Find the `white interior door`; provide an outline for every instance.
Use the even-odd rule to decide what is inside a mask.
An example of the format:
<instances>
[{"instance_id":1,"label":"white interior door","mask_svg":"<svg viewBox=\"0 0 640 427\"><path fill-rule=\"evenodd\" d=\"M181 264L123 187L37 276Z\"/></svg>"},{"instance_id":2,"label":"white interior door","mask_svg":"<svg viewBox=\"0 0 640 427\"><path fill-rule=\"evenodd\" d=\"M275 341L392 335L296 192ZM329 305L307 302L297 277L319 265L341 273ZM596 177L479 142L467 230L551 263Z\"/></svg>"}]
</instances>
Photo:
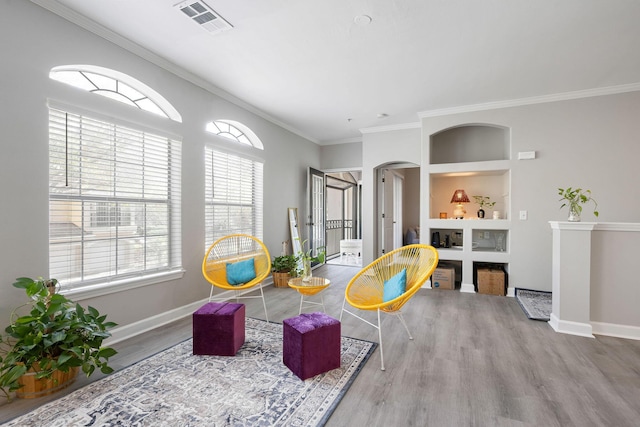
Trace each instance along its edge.
<instances>
[{"instance_id":1,"label":"white interior door","mask_svg":"<svg viewBox=\"0 0 640 427\"><path fill-rule=\"evenodd\" d=\"M403 184L404 182L402 177L392 172L393 182L393 249L400 248L403 244L403 220L402 222L403 214Z\"/></svg>"},{"instance_id":2,"label":"white interior door","mask_svg":"<svg viewBox=\"0 0 640 427\"><path fill-rule=\"evenodd\" d=\"M381 181L382 190L381 194L382 198L381 226L382 234L382 254L387 253L394 248L394 196L393 175L388 169L382 170Z\"/></svg>"},{"instance_id":3,"label":"white interior door","mask_svg":"<svg viewBox=\"0 0 640 427\"><path fill-rule=\"evenodd\" d=\"M316 256L318 249L326 248L325 209L326 198L325 191L326 186L325 181L325 174L318 170L309 167L308 176L308 200L309 206L307 223L309 232L308 237L308 246L302 250L312 249L312 256Z\"/></svg>"},{"instance_id":4,"label":"white interior door","mask_svg":"<svg viewBox=\"0 0 640 427\"><path fill-rule=\"evenodd\" d=\"M391 169L381 169L379 175L379 179L378 183L380 203L380 251L379 256L403 245L403 186L404 184L402 175L396 173Z\"/></svg>"}]
</instances>

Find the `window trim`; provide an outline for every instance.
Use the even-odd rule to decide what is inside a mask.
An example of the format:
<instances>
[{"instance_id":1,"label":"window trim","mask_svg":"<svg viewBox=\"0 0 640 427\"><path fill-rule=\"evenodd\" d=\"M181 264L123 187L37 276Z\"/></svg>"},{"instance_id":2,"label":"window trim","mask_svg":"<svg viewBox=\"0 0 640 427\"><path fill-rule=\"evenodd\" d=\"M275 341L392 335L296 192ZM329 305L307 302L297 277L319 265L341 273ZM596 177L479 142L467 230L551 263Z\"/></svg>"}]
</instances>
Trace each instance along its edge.
<instances>
[{"instance_id":1,"label":"window trim","mask_svg":"<svg viewBox=\"0 0 640 427\"><path fill-rule=\"evenodd\" d=\"M65 290L63 283L61 286L60 293L75 300L79 301L120 292L170 281L181 279L186 271L183 266L176 269L162 272L134 277L130 277L106 283L98 283L79 288L74 288Z\"/></svg>"}]
</instances>

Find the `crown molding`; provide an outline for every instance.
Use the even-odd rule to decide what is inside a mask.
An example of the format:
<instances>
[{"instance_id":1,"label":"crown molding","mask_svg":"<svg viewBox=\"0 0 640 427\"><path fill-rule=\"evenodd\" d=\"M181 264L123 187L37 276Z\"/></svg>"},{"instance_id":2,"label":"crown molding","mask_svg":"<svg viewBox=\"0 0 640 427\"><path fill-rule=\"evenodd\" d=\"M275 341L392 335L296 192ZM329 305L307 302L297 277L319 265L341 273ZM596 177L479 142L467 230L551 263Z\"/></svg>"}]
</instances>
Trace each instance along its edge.
<instances>
[{"instance_id":1,"label":"crown molding","mask_svg":"<svg viewBox=\"0 0 640 427\"><path fill-rule=\"evenodd\" d=\"M364 128L360 129L361 134L366 134L384 132L403 130L416 129L421 129L423 125L419 122L412 122L406 123L392 125L372 127Z\"/></svg>"},{"instance_id":2,"label":"crown molding","mask_svg":"<svg viewBox=\"0 0 640 427\"><path fill-rule=\"evenodd\" d=\"M284 123L252 105L234 96L220 88L189 72L174 63L118 34L77 12L55 1L49 0L29 0L33 3L102 38L124 49L149 62L164 69L180 78L189 82L270 122L313 143L319 144L318 140Z\"/></svg>"},{"instance_id":3,"label":"crown molding","mask_svg":"<svg viewBox=\"0 0 640 427\"><path fill-rule=\"evenodd\" d=\"M169 72L184 80L189 82L284 129L309 141L319 145L329 145L353 142L361 142L361 139L351 138L343 140L329 141L322 142L281 121L250 104L178 66L174 63L91 20L54 0L30 0L31 2L104 39ZM420 119L448 115L505 108L561 101L631 92L640 90L640 83L629 84L590 89L524 98L423 111L416 113ZM359 130L363 134L421 128L421 122L395 125L364 128Z\"/></svg>"},{"instance_id":4,"label":"crown molding","mask_svg":"<svg viewBox=\"0 0 640 427\"><path fill-rule=\"evenodd\" d=\"M561 93L509 100L484 103L419 112L418 115L421 119L425 118L464 113L505 108L569 100L591 97L610 95L636 91L640 91L640 83L631 83L622 85L612 86Z\"/></svg>"},{"instance_id":5,"label":"crown molding","mask_svg":"<svg viewBox=\"0 0 640 427\"><path fill-rule=\"evenodd\" d=\"M354 137L336 140L332 140L320 141L318 145L325 146L342 144L355 143L360 143L362 142L362 138L363 137L359 136L358 137Z\"/></svg>"}]
</instances>

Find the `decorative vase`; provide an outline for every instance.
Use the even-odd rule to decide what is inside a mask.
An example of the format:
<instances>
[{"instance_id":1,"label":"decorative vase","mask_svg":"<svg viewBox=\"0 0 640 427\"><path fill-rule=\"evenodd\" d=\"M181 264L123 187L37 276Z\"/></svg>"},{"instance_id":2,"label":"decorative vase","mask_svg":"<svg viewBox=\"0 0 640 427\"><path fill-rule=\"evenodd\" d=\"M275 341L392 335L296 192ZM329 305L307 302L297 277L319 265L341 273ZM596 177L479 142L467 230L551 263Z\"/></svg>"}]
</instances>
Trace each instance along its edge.
<instances>
[{"instance_id":1,"label":"decorative vase","mask_svg":"<svg viewBox=\"0 0 640 427\"><path fill-rule=\"evenodd\" d=\"M309 259L303 259L303 268L302 281L304 282L308 282L311 280L312 276L311 260Z\"/></svg>"},{"instance_id":2,"label":"decorative vase","mask_svg":"<svg viewBox=\"0 0 640 427\"><path fill-rule=\"evenodd\" d=\"M569 212L568 221L573 222L580 222L581 220L580 213L580 209L578 205L576 204L569 204Z\"/></svg>"},{"instance_id":3,"label":"decorative vase","mask_svg":"<svg viewBox=\"0 0 640 427\"><path fill-rule=\"evenodd\" d=\"M485 211L483 209L479 209L477 212L477 214L478 218L482 219L485 218Z\"/></svg>"}]
</instances>

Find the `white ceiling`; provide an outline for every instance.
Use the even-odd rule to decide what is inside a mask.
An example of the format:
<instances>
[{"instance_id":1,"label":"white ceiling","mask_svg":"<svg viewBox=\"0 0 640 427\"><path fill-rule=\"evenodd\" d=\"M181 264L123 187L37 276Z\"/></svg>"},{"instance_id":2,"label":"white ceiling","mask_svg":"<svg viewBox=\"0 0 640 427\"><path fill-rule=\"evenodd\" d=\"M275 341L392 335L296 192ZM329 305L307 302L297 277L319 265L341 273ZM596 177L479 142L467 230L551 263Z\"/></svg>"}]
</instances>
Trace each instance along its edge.
<instances>
[{"instance_id":1,"label":"white ceiling","mask_svg":"<svg viewBox=\"0 0 640 427\"><path fill-rule=\"evenodd\" d=\"M362 128L383 127L419 122L419 116L476 107L480 104L553 96L557 98L640 89L640 0L224 0L203 0L235 27L214 36L195 24L174 6L180 0L31 0L69 18L67 7L151 52L260 111L265 116L320 144L358 140ZM372 17L370 25L358 25L353 19L360 14Z\"/></svg>"}]
</instances>

